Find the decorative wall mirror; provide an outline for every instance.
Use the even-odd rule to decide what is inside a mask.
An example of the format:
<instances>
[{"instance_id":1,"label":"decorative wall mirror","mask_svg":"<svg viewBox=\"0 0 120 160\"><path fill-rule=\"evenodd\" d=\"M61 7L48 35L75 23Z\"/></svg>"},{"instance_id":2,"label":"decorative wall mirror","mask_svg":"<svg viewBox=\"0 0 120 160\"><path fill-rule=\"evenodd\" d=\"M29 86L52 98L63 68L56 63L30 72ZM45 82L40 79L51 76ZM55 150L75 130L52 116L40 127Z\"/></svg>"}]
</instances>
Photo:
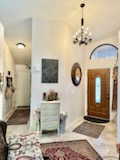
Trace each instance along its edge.
<instances>
[{"instance_id":1,"label":"decorative wall mirror","mask_svg":"<svg viewBox=\"0 0 120 160\"><path fill-rule=\"evenodd\" d=\"M80 84L82 76L82 73L80 65L77 63L75 63L72 68L71 73L71 78L74 85L77 86Z\"/></svg>"}]
</instances>

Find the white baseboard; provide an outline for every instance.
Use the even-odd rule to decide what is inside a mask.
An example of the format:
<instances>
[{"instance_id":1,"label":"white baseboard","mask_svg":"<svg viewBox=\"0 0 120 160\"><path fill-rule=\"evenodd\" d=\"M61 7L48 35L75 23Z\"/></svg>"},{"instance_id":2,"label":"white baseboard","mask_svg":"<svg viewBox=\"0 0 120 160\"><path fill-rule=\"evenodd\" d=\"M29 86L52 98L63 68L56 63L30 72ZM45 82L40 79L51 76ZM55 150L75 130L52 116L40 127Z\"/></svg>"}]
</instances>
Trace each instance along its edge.
<instances>
[{"instance_id":1,"label":"white baseboard","mask_svg":"<svg viewBox=\"0 0 120 160\"><path fill-rule=\"evenodd\" d=\"M66 127L67 132L68 131L71 131L77 127L82 121L83 123L84 118L83 120L83 117L81 117L79 118L74 121L69 125Z\"/></svg>"}]
</instances>

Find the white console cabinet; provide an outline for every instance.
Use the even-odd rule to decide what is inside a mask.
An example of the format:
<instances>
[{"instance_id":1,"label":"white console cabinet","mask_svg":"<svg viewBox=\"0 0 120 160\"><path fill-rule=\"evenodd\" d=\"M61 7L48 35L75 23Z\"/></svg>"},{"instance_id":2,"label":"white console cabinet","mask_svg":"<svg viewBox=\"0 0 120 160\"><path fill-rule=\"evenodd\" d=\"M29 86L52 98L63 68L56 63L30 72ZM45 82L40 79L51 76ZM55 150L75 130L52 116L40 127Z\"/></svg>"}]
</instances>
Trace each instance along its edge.
<instances>
[{"instance_id":1,"label":"white console cabinet","mask_svg":"<svg viewBox=\"0 0 120 160\"><path fill-rule=\"evenodd\" d=\"M60 102L58 101L42 101L41 104L40 109L41 117L41 121L40 119L41 123L41 132L44 131L48 131L57 130L59 134L60 115Z\"/></svg>"}]
</instances>

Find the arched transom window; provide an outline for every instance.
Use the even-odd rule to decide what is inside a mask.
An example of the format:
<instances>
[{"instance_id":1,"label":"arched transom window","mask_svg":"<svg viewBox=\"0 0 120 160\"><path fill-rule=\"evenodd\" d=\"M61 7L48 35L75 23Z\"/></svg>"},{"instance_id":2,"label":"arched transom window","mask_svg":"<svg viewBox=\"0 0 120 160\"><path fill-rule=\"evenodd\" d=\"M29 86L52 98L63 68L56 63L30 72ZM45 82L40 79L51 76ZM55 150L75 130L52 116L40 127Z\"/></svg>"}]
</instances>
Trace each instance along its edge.
<instances>
[{"instance_id":1,"label":"arched transom window","mask_svg":"<svg viewBox=\"0 0 120 160\"><path fill-rule=\"evenodd\" d=\"M118 48L115 46L111 44L103 44L94 49L90 56L90 59L96 59L111 58L116 57L117 59L118 55Z\"/></svg>"}]
</instances>

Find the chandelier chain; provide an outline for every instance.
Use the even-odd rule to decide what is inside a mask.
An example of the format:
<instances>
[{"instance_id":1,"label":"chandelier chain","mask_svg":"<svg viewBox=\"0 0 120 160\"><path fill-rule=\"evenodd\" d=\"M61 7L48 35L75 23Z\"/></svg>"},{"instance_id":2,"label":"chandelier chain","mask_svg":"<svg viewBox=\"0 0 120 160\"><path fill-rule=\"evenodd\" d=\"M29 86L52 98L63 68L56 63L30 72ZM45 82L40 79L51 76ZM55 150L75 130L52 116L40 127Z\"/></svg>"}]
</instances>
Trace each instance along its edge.
<instances>
[{"instance_id":1,"label":"chandelier chain","mask_svg":"<svg viewBox=\"0 0 120 160\"><path fill-rule=\"evenodd\" d=\"M84 11L85 3L81 3L80 6L82 11L81 24L81 29L77 32L76 33L73 38L73 42L74 44L79 43L79 45L85 44L86 45L90 42L92 41L91 35L92 36L91 32L89 32L88 28L85 28L84 25Z\"/></svg>"}]
</instances>

